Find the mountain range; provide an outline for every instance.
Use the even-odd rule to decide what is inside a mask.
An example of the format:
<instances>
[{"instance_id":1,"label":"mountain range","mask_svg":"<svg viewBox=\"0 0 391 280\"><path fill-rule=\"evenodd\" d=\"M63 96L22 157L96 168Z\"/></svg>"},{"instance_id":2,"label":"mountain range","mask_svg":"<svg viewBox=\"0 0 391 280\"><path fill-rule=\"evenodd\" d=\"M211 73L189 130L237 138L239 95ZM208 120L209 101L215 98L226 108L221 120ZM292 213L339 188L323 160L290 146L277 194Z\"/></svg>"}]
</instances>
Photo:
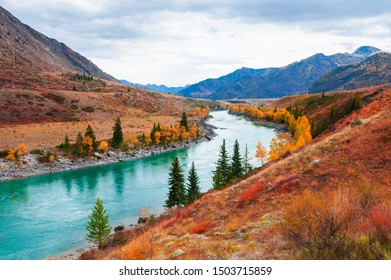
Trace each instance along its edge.
<instances>
[{"instance_id":1,"label":"mountain range","mask_svg":"<svg viewBox=\"0 0 391 280\"><path fill-rule=\"evenodd\" d=\"M380 52L380 49L368 46L362 46L352 53L340 53L328 56L319 53L307 58L280 68L265 68L261 69L243 68L237 70L227 75L214 79L208 79L189 86L179 92L179 94L189 97L205 98L218 100L223 99L265 98L279 97L289 95L296 93L306 93L319 78L328 72L339 67L359 63L376 53Z\"/></svg>"},{"instance_id":2,"label":"mountain range","mask_svg":"<svg viewBox=\"0 0 391 280\"><path fill-rule=\"evenodd\" d=\"M141 84L137 83L133 83L123 79L122 79L118 81L129 86L131 86L140 87L138 88L143 88L154 91L158 92L171 93L173 94L177 94L183 89L187 87L169 87L165 85L148 84L146 85Z\"/></svg>"}]
</instances>

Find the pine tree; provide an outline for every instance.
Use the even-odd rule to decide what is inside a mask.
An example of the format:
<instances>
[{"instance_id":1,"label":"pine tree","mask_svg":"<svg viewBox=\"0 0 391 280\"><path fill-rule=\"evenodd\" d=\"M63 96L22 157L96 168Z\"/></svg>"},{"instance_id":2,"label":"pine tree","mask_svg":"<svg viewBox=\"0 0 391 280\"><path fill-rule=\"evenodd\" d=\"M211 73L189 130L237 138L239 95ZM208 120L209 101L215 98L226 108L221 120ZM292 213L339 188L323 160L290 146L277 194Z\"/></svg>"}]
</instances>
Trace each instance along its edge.
<instances>
[{"instance_id":1,"label":"pine tree","mask_svg":"<svg viewBox=\"0 0 391 280\"><path fill-rule=\"evenodd\" d=\"M252 170L252 167L249 161L250 161L248 147L246 143L246 145L245 152L243 160L243 168L245 173L246 173Z\"/></svg>"},{"instance_id":2,"label":"pine tree","mask_svg":"<svg viewBox=\"0 0 391 280\"><path fill-rule=\"evenodd\" d=\"M233 153L231 163L231 177L234 178L238 178L242 176L243 174L243 170L242 161L240 153L240 149L239 144L237 139L236 138L233 148Z\"/></svg>"},{"instance_id":3,"label":"pine tree","mask_svg":"<svg viewBox=\"0 0 391 280\"><path fill-rule=\"evenodd\" d=\"M116 118L115 124L113 128L113 136L111 142L111 146L114 148L119 148L123 142L123 134L121 125L121 121L119 117Z\"/></svg>"},{"instance_id":4,"label":"pine tree","mask_svg":"<svg viewBox=\"0 0 391 280\"><path fill-rule=\"evenodd\" d=\"M214 174L213 178L214 186L215 189L219 189L224 185L229 182L230 178L230 167L228 163L228 155L226 149L225 139L223 139L223 143L220 148L219 154L219 158L217 162L215 171L213 172Z\"/></svg>"},{"instance_id":5,"label":"pine tree","mask_svg":"<svg viewBox=\"0 0 391 280\"><path fill-rule=\"evenodd\" d=\"M62 146L62 148L65 154L67 155L69 154L71 150L71 146L70 141L68 137L68 135L65 135L64 141L61 146Z\"/></svg>"},{"instance_id":6,"label":"pine tree","mask_svg":"<svg viewBox=\"0 0 391 280\"><path fill-rule=\"evenodd\" d=\"M179 161L178 157L176 157L173 162L170 168L168 185L169 183L169 190L168 197L165 203L165 207L169 208L171 207L178 206L182 206L186 204L186 198L183 171Z\"/></svg>"},{"instance_id":7,"label":"pine tree","mask_svg":"<svg viewBox=\"0 0 391 280\"><path fill-rule=\"evenodd\" d=\"M222 175L221 168L218 166L216 166L216 168L213 172L213 178L212 176L213 184L213 188L219 190L217 189L222 189L224 185L224 183L222 179Z\"/></svg>"},{"instance_id":8,"label":"pine tree","mask_svg":"<svg viewBox=\"0 0 391 280\"><path fill-rule=\"evenodd\" d=\"M155 132L157 131L156 125L154 122L153 127L150 134L151 136L151 140L152 144L155 144L156 140L155 136Z\"/></svg>"},{"instance_id":9,"label":"pine tree","mask_svg":"<svg viewBox=\"0 0 391 280\"><path fill-rule=\"evenodd\" d=\"M186 131L190 130L189 129L188 125L187 116L185 112L183 112L182 117L180 123L180 127L182 127L182 126L186 128Z\"/></svg>"},{"instance_id":10,"label":"pine tree","mask_svg":"<svg viewBox=\"0 0 391 280\"><path fill-rule=\"evenodd\" d=\"M109 215L107 214L102 202L99 197L96 201L91 214L89 216L89 221L86 226L87 234L87 240L96 244L101 248L105 245L109 237L111 231L111 227L109 223Z\"/></svg>"},{"instance_id":11,"label":"pine tree","mask_svg":"<svg viewBox=\"0 0 391 280\"><path fill-rule=\"evenodd\" d=\"M190 171L189 169L187 188L187 203L191 203L197 199L201 197L201 190L199 184L199 178L197 172L195 168L194 162L192 162L192 165Z\"/></svg>"},{"instance_id":12,"label":"pine tree","mask_svg":"<svg viewBox=\"0 0 391 280\"><path fill-rule=\"evenodd\" d=\"M91 126L89 125L88 125L85 132L85 136L89 136L92 140L92 142L93 150L96 151L99 144L98 143L96 140L96 137L94 132Z\"/></svg>"}]
</instances>

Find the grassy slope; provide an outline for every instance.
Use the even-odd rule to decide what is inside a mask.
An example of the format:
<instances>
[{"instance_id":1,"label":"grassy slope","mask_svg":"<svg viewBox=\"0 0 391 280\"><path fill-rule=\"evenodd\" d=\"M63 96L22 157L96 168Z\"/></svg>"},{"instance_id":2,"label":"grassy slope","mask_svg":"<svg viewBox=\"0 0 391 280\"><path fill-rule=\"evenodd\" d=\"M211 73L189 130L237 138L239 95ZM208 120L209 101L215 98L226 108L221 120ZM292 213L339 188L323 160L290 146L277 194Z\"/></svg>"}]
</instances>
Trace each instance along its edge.
<instances>
[{"instance_id":1,"label":"grassy slope","mask_svg":"<svg viewBox=\"0 0 391 280\"><path fill-rule=\"evenodd\" d=\"M210 192L184 210L171 210L158 220L155 226L147 226L139 230L127 232L117 235L117 239L127 239L128 243L124 246L108 248L104 251L90 251L81 258L132 259L294 259L305 257L299 247L289 241L280 226L292 202L303 199L303 191L309 189L316 193L325 195L335 189L342 188L354 190L367 187L379 194L374 202L374 207L391 206L391 200L391 122L391 90L384 90L367 101L366 106L336 123L329 132L322 135L293 154L277 162L269 164L260 170L255 170L252 175L221 191ZM369 214L361 212L360 227L356 225L348 229L355 234L369 234L365 222ZM251 194L247 194L247 202L241 203L241 197L245 190L254 189L256 184L262 184L262 190L251 200ZM352 127L351 122L356 119L363 119L363 124ZM321 117L323 111L314 109L313 114ZM296 96L294 100L311 98L311 96ZM283 100L277 104L284 107L290 102ZM172 253L179 249L184 252L176 256ZM363 95L373 93L371 89L365 89ZM314 160L319 160L318 164L310 165ZM344 95L335 92L344 99Z\"/></svg>"},{"instance_id":2,"label":"grassy slope","mask_svg":"<svg viewBox=\"0 0 391 280\"><path fill-rule=\"evenodd\" d=\"M84 131L89 123L96 131L98 139L107 139L111 137L114 120L118 115L122 119L125 136L134 133L149 132L154 122L167 123L173 123L179 120L181 113L185 111L191 114L196 106L205 105L214 106L216 102L193 100L178 96L154 92L146 90L98 80L90 81L73 81L71 75L52 74L55 78L49 79L57 86L44 88L40 87L42 81L35 85L26 87L21 83L14 84L14 88L0 90L0 149L25 143L29 149L36 148L48 148L57 145L63 141L64 135L68 134L72 142L79 131ZM70 90L75 84L77 91ZM93 113L87 110L93 107Z\"/></svg>"}]
</instances>

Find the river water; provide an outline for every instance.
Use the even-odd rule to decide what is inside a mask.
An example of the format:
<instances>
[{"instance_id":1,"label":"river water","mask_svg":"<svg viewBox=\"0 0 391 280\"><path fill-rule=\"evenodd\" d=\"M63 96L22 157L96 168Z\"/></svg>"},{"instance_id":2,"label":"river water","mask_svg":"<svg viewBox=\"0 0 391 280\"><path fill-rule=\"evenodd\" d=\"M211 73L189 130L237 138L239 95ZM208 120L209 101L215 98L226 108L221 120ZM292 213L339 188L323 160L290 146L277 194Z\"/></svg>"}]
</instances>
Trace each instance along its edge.
<instances>
[{"instance_id":1,"label":"river water","mask_svg":"<svg viewBox=\"0 0 391 280\"><path fill-rule=\"evenodd\" d=\"M256 143L260 140L266 148L276 133L274 129L249 122L239 116L230 115L227 111L217 111L210 113L213 117L208 122L217 127L217 135L213 140L197 144L187 148L131 161L49 175L45 175L5 182L0 182L0 259L39 259L58 255L63 252L82 246L87 243L85 226L96 198L101 198L110 216L111 226L135 224L139 216L140 209L146 207L156 214L164 210L163 206L168 192L168 170L174 158L179 157L186 176L193 160L201 182L202 191L206 191L212 187L212 174L222 141L226 138L227 150L231 155L233 143L238 138L243 156L246 143L252 159L251 163L255 166L260 166L255 157Z\"/></svg>"}]
</instances>

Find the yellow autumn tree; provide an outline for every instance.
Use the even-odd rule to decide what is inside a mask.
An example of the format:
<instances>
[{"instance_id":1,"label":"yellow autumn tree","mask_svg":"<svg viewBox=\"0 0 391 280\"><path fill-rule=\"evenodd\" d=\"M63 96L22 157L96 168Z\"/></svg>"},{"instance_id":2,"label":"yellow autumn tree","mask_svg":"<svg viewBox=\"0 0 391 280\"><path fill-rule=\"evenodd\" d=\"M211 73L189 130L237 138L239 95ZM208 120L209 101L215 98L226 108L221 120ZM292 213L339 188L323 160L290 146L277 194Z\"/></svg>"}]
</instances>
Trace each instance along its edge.
<instances>
[{"instance_id":1,"label":"yellow autumn tree","mask_svg":"<svg viewBox=\"0 0 391 280\"><path fill-rule=\"evenodd\" d=\"M278 154L277 154L273 152L269 152L269 156L268 160L269 162L277 160L279 158Z\"/></svg>"},{"instance_id":2,"label":"yellow autumn tree","mask_svg":"<svg viewBox=\"0 0 391 280\"><path fill-rule=\"evenodd\" d=\"M27 151L26 145L24 144L20 144L18 148L17 156L18 155L20 157L26 155Z\"/></svg>"},{"instance_id":3,"label":"yellow autumn tree","mask_svg":"<svg viewBox=\"0 0 391 280\"><path fill-rule=\"evenodd\" d=\"M136 135L131 135L124 140L125 146L126 144L128 148L132 150L135 150L136 149L139 142L138 143L138 139Z\"/></svg>"},{"instance_id":4,"label":"yellow autumn tree","mask_svg":"<svg viewBox=\"0 0 391 280\"><path fill-rule=\"evenodd\" d=\"M149 146L151 144L152 140L151 139L151 135L148 133L144 135L144 140L146 145Z\"/></svg>"},{"instance_id":5,"label":"yellow autumn tree","mask_svg":"<svg viewBox=\"0 0 391 280\"><path fill-rule=\"evenodd\" d=\"M89 153L93 151L93 140L89 135L83 137L83 148L86 153Z\"/></svg>"},{"instance_id":6,"label":"yellow autumn tree","mask_svg":"<svg viewBox=\"0 0 391 280\"><path fill-rule=\"evenodd\" d=\"M97 149L99 151L100 151L104 152L108 150L108 142L106 140L102 140L102 142L101 140Z\"/></svg>"},{"instance_id":7,"label":"yellow autumn tree","mask_svg":"<svg viewBox=\"0 0 391 280\"><path fill-rule=\"evenodd\" d=\"M193 125L190 130L190 134L192 138L194 138L198 136L198 131L197 127Z\"/></svg>"},{"instance_id":8,"label":"yellow autumn tree","mask_svg":"<svg viewBox=\"0 0 391 280\"><path fill-rule=\"evenodd\" d=\"M294 134L294 138L297 139L301 136L304 138L305 142L308 142L312 140L311 131L311 126L306 116L302 116L297 119Z\"/></svg>"},{"instance_id":9,"label":"yellow autumn tree","mask_svg":"<svg viewBox=\"0 0 391 280\"><path fill-rule=\"evenodd\" d=\"M267 156L267 152L265 147L264 147L260 141L258 141L256 152L256 153L255 157L259 159L261 162L263 166L265 159L266 161Z\"/></svg>"},{"instance_id":10,"label":"yellow autumn tree","mask_svg":"<svg viewBox=\"0 0 391 280\"><path fill-rule=\"evenodd\" d=\"M155 143L158 144L160 143L161 133L158 131L156 131L154 135L155 135Z\"/></svg>"},{"instance_id":11,"label":"yellow autumn tree","mask_svg":"<svg viewBox=\"0 0 391 280\"><path fill-rule=\"evenodd\" d=\"M306 142L303 136L301 135L300 135L296 142L296 145L295 145L297 149L303 146L303 144L304 146Z\"/></svg>"},{"instance_id":12,"label":"yellow autumn tree","mask_svg":"<svg viewBox=\"0 0 391 280\"><path fill-rule=\"evenodd\" d=\"M6 160L11 161L16 161L17 157L16 159L16 151L14 149L10 149L8 150L8 154L5 158Z\"/></svg>"}]
</instances>

